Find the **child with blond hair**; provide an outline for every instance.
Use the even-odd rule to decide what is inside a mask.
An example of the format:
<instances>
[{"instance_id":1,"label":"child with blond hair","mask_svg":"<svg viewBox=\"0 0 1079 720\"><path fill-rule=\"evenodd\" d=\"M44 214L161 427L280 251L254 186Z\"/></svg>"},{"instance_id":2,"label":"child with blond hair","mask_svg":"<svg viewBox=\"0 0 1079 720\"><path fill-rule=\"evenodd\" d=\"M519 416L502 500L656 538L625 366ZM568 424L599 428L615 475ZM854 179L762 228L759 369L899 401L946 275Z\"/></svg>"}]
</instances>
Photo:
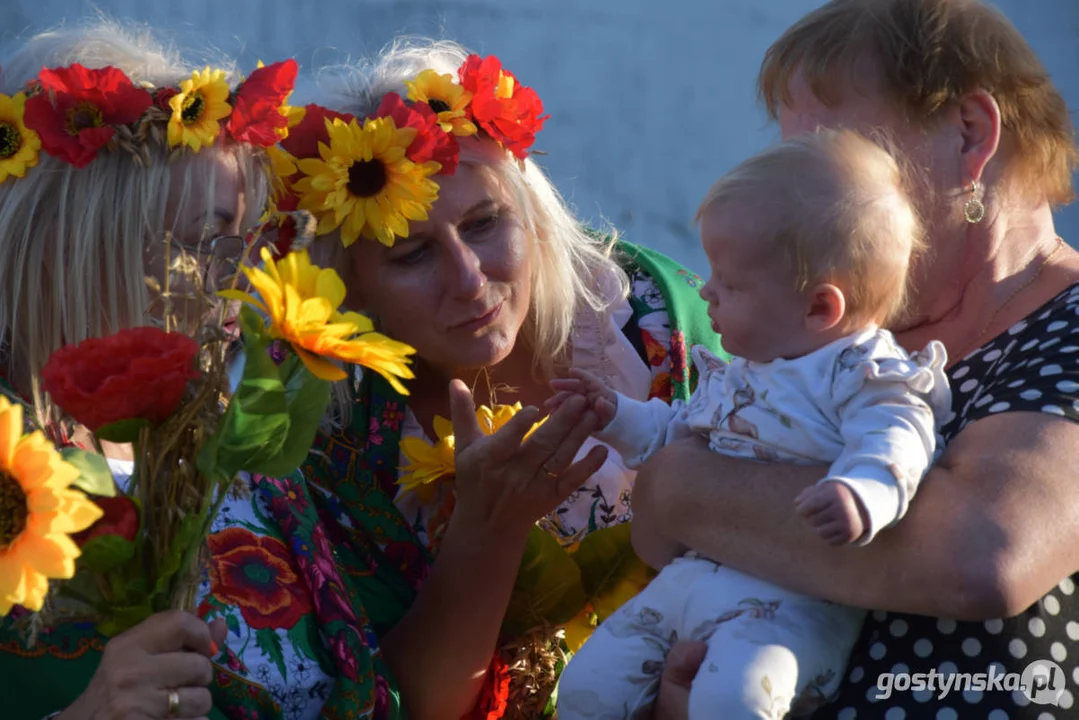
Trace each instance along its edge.
<instances>
[{"instance_id":1,"label":"child with blond hair","mask_svg":"<svg viewBox=\"0 0 1079 720\"><path fill-rule=\"evenodd\" d=\"M730 362L697 347L691 349L699 384L688 402L637 401L616 393L591 374L577 370L555 382L554 407L573 394L585 395L600 418L598 437L619 451L629 467L637 467L663 445L691 435L704 436L715 452L766 461L829 465L826 475L796 498L797 510L825 542L862 545L903 517L920 481L939 452L939 429L950 407L944 346L935 341L919 352L908 355L882 327L902 310L909 266L921 243L918 217L904 190L900 167L884 149L853 132L826 130L784 142L742 163L712 187L696 215L712 275L700 291ZM649 717L667 652L676 639L704 640L709 648L690 692L690 720L797 717L809 713L837 689L865 612L792 592L706 559L691 551L667 565L645 590L605 621L572 659L559 682L558 715L561 720Z\"/></svg>"}]
</instances>

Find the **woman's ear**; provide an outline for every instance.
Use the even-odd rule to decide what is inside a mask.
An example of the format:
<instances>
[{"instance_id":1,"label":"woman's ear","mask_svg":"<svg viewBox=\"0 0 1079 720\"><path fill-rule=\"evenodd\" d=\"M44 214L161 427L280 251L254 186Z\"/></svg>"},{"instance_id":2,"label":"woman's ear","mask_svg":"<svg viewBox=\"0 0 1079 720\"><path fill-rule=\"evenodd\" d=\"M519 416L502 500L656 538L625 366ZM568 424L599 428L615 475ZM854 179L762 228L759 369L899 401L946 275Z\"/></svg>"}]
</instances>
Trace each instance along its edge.
<instances>
[{"instance_id":1,"label":"woman's ear","mask_svg":"<svg viewBox=\"0 0 1079 720\"><path fill-rule=\"evenodd\" d=\"M831 329L840 323L845 316L845 296L839 288L832 284L824 283L816 286L809 292L808 299L809 300L805 318L805 327L812 332L823 332Z\"/></svg>"},{"instance_id":2,"label":"woman's ear","mask_svg":"<svg viewBox=\"0 0 1079 720\"><path fill-rule=\"evenodd\" d=\"M996 101L990 93L980 90L968 94L960 101L957 116L958 127L962 137L961 156L962 168L968 181L981 181L985 168L997 152L1001 138L1001 116L1000 109Z\"/></svg>"}]
</instances>

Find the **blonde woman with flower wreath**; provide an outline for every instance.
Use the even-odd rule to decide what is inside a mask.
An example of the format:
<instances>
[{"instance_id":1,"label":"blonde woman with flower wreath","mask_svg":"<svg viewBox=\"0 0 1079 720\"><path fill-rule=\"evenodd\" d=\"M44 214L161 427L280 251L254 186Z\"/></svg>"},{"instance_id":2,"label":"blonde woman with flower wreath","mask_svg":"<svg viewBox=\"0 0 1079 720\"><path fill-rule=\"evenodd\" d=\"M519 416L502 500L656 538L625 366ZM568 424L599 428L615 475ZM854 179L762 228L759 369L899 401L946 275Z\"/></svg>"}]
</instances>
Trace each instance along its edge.
<instances>
[{"instance_id":1,"label":"blonde woman with flower wreath","mask_svg":"<svg viewBox=\"0 0 1079 720\"><path fill-rule=\"evenodd\" d=\"M240 228L253 225L264 209L269 186L267 148L288 131L288 96L298 68L291 60L254 71L243 84L231 71L192 67L145 33L102 22L33 36L2 62L0 77L0 333L3 395L57 444L91 445L87 430L64 420L42 389L42 370L47 357L61 346L148 323L161 315L161 285L165 277L166 237L172 240L172 257L182 249L215 275L214 260L234 261L227 251L241 248ZM24 582L43 584L47 578L69 576L73 544L53 542L34 557L14 555L24 545L22 536L45 524L48 505L35 502L25 464L5 466L0 487L0 560L5 580L0 605L7 614L13 594L19 606L0 619L0 672L4 688L4 718L108 718L221 717L222 707L235 717L255 717L265 708L279 708L267 690L242 682L210 661L228 664L219 651L227 625L177 611L158 614L111 640L79 623L35 628L27 613L41 608L43 597L7 585L11 563L28 561ZM257 523L257 508L237 505L221 516L210 538L211 555L273 553L270 539L236 543L234 534ZM53 530L126 533L125 518L106 509L103 519L87 528L99 512ZM109 462L119 481L132 471L128 446L105 446ZM172 284L173 311L184 316L183 287ZM288 633L267 621L269 646ZM15 432L10 409L4 409L6 444ZM247 591L228 578L224 584L236 597ZM27 643L27 627L37 630L36 643ZM288 560L278 558L274 567L288 572Z\"/></svg>"},{"instance_id":2,"label":"blonde woman with flower wreath","mask_svg":"<svg viewBox=\"0 0 1079 720\"><path fill-rule=\"evenodd\" d=\"M628 520L632 474L612 451L588 438L597 420L581 403L568 402L534 430L554 377L570 367L588 368L635 398L689 396L686 345L704 342L720 353L697 291L700 279L657 253L596 236L582 229L529 153L547 118L538 93L520 82L496 57L478 57L449 42L393 45L375 61L324 71L303 119L281 143L276 165L289 192L275 198L278 210L306 209L318 224L312 253L339 271L351 292L345 306L368 314L383 333L416 349L415 378L407 383L407 397L377 374L357 374L344 387L332 424L296 476L257 482L268 509L300 563L295 593L309 603L331 650L310 660L290 655L279 666L271 648L243 641L244 628L225 640L240 672L286 687L299 677L320 698L288 717L459 718L533 717L542 713L547 697L526 697L499 652L501 626L529 532L542 517L566 540ZM476 407L519 403L523 410L478 413ZM286 221L276 246L283 249L294 228ZM229 615L214 605L206 617Z\"/></svg>"}]
</instances>

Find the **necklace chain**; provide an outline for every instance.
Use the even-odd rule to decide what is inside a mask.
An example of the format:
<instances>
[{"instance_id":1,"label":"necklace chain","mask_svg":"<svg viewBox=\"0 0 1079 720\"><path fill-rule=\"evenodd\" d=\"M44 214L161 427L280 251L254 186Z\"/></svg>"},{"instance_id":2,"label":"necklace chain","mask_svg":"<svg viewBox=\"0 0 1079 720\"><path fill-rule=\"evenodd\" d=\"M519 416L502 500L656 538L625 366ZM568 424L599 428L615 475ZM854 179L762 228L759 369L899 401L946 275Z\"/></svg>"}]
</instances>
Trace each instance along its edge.
<instances>
[{"instance_id":1,"label":"necklace chain","mask_svg":"<svg viewBox=\"0 0 1079 720\"><path fill-rule=\"evenodd\" d=\"M1040 263L1035 273L1011 293L996 309L989 318L979 334L975 339L971 347L959 357L965 357L983 344L983 340L1002 310L1010 304L1020 293L1031 285L1039 278L1049 261L1064 247L1065 243L1061 237L1057 236L1057 245Z\"/></svg>"}]
</instances>

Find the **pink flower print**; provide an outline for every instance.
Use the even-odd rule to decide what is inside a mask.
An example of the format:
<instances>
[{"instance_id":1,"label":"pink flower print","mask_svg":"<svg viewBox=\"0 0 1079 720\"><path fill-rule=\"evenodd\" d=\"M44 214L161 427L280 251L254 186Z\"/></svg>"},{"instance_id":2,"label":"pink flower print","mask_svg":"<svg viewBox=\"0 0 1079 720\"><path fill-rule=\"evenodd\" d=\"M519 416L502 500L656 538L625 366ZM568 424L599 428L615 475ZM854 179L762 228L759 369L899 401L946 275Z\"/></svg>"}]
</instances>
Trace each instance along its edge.
<instances>
[{"instance_id":1,"label":"pink flower print","mask_svg":"<svg viewBox=\"0 0 1079 720\"><path fill-rule=\"evenodd\" d=\"M373 417L369 421L368 443L372 445L381 445L383 441L382 437L380 433L381 429L381 423L377 418Z\"/></svg>"},{"instance_id":2,"label":"pink flower print","mask_svg":"<svg viewBox=\"0 0 1079 720\"><path fill-rule=\"evenodd\" d=\"M373 720L383 720L388 717L389 707L389 688L385 679L380 675L375 677L375 699L373 713Z\"/></svg>"},{"instance_id":3,"label":"pink flower print","mask_svg":"<svg viewBox=\"0 0 1079 720\"><path fill-rule=\"evenodd\" d=\"M349 630L341 630L330 639L331 650L338 666L346 677L354 681L358 679L358 666L355 656L349 646L346 635Z\"/></svg>"},{"instance_id":4,"label":"pink flower print","mask_svg":"<svg viewBox=\"0 0 1079 720\"><path fill-rule=\"evenodd\" d=\"M224 649L226 655L227 667L234 672L246 675L249 671L238 655L230 648L226 646Z\"/></svg>"},{"instance_id":5,"label":"pink flower print","mask_svg":"<svg viewBox=\"0 0 1079 720\"><path fill-rule=\"evenodd\" d=\"M403 414L399 408L399 404L395 402L388 402L385 407L382 418L382 423L386 428L395 432L399 430L400 424L403 418Z\"/></svg>"}]
</instances>

